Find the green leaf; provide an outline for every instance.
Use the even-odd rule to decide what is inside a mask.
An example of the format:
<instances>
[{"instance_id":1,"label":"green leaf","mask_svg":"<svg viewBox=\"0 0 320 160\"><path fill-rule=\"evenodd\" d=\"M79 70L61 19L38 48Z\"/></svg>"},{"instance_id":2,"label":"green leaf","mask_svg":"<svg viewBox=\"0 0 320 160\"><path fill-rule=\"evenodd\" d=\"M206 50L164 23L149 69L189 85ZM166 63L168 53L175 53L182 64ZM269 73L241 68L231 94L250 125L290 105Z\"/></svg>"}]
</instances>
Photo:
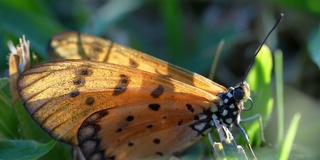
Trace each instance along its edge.
<instances>
[{"instance_id":1,"label":"green leaf","mask_svg":"<svg viewBox=\"0 0 320 160\"><path fill-rule=\"evenodd\" d=\"M18 122L12 108L10 97L8 97L1 89L0 92L0 134L6 138L19 138L18 129L17 130ZM9 79L7 78L1 78L0 81L0 89L9 84Z\"/></svg>"},{"instance_id":2,"label":"green leaf","mask_svg":"<svg viewBox=\"0 0 320 160\"><path fill-rule=\"evenodd\" d=\"M46 142L52 139L48 134L44 132L41 128L31 117L27 112L22 104L21 100L20 102L19 100L14 106L14 113L19 116L17 116L20 126L21 134L22 134L24 138L29 139L35 140L41 142Z\"/></svg>"},{"instance_id":3,"label":"green leaf","mask_svg":"<svg viewBox=\"0 0 320 160\"><path fill-rule=\"evenodd\" d=\"M263 45L259 53L255 59L255 62L250 71L248 75L247 80L251 87L251 97L253 100L253 107L250 111L246 112L242 112L242 117L245 118L251 117L256 114L260 114L263 120L263 124L265 124L269 118L273 107L272 89L271 82L271 74L273 65L272 60L272 54L269 48L265 45ZM258 119L252 122L246 131L251 141L255 146L259 146L261 142L260 128Z\"/></svg>"},{"instance_id":4,"label":"green leaf","mask_svg":"<svg viewBox=\"0 0 320 160\"><path fill-rule=\"evenodd\" d=\"M0 89L1 89L8 84L9 84L9 78L0 78Z\"/></svg>"},{"instance_id":5,"label":"green leaf","mask_svg":"<svg viewBox=\"0 0 320 160\"><path fill-rule=\"evenodd\" d=\"M320 38L320 25L317 30L310 35L312 35L309 40L308 47L310 55L311 58L318 67L320 70L320 44L319 46Z\"/></svg>"},{"instance_id":6,"label":"green leaf","mask_svg":"<svg viewBox=\"0 0 320 160\"><path fill-rule=\"evenodd\" d=\"M183 156L182 156L177 159L184 160L199 160L204 159L206 149L204 144L203 141L199 141L199 142L194 145L193 145L185 151Z\"/></svg>"},{"instance_id":7,"label":"green leaf","mask_svg":"<svg viewBox=\"0 0 320 160\"><path fill-rule=\"evenodd\" d=\"M319 9L320 3L320 1L318 0L269 0L272 2L277 4L277 3L287 7L295 8L295 10L302 10L308 12L312 12L316 14L319 14L320 12L320 7Z\"/></svg>"},{"instance_id":8,"label":"green leaf","mask_svg":"<svg viewBox=\"0 0 320 160\"><path fill-rule=\"evenodd\" d=\"M271 73L273 65L272 60L272 54L269 48L265 45L263 45L263 46L258 54L255 59L255 62L250 71L247 78L247 81L250 85L250 87L252 91L256 91L264 85L266 84L270 84L271 80Z\"/></svg>"},{"instance_id":9,"label":"green leaf","mask_svg":"<svg viewBox=\"0 0 320 160\"><path fill-rule=\"evenodd\" d=\"M49 141L51 142L45 143L45 144L30 140L8 140L4 141L0 141L0 159L6 160L7 159L14 160L12 159L29 160L37 159L41 157L51 150L55 145L57 142L54 140Z\"/></svg>"}]
</instances>

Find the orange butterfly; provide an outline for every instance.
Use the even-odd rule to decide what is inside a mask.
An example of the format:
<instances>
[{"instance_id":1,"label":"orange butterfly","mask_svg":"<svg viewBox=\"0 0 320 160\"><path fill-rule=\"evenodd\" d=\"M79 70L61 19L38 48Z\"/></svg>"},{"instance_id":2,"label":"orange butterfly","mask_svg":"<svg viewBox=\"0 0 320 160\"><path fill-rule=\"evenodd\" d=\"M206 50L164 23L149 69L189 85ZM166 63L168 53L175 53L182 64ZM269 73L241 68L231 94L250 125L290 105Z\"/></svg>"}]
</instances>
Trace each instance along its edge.
<instances>
[{"instance_id":1,"label":"orange butterfly","mask_svg":"<svg viewBox=\"0 0 320 160\"><path fill-rule=\"evenodd\" d=\"M140 52L103 39L84 34L79 34L71 32L64 32L54 36L51 42L51 52L61 56L67 55L73 59L85 58L97 61L81 60L62 60L47 62L25 70L20 76L17 83L18 92L23 103L28 112L39 125L54 138L72 145L79 146L86 159L143 159L154 158L165 159L193 144L202 137L216 127L214 121L218 121L223 125L228 127L235 125L245 137L251 151L248 138L239 123L241 110L246 110L243 105L245 101L250 100L250 88L246 82L242 82L235 86L228 89L202 76L167 63L163 61Z\"/></svg>"}]
</instances>

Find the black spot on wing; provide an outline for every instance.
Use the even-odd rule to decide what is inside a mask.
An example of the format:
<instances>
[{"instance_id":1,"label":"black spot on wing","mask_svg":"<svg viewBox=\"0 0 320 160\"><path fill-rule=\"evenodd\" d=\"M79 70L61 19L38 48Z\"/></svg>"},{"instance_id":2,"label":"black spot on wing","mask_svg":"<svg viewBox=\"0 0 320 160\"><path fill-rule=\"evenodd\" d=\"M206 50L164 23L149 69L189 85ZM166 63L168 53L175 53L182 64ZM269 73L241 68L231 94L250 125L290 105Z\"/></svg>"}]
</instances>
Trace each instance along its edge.
<instances>
[{"instance_id":1,"label":"black spot on wing","mask_svg":"<svg viewBox=\"0 0 320 160\"><path fill-rule=\"evenodd\" d=\"M93 72L92 70L85 68L83 68L78 70L74 73L77 75L82 76L91 76Z\"/></svg>"},{"instance_id":2,"label":"black spot on wing","mask_svg":"<svg viewBox=\"0 0 320 160\"><path fill-rule=\"evenodd\" d=\"M192 112L193 114L194 110L191 104L186 104L187 109L191 112Z\"/></svg>"},{"instance_id":3,"label":"black spot on wing","mask_svg":"<svg viewBox=\"0 0 320 160\"><path fill-rule=\"evenodd\" d=\"M127 88L126 87L116 86L114 89L112 96L116 96L119 95L127 90Z\"/></svg>"},{"instance_id":4,"label":"black spot on wing","mask_svg":"<svg viewBox=\"0 0 320 160\"><path fill-rule=\"evenodd\" d=\"M119 85L126 85L127 86L128 85L130 81L128 77L126 75L122 74L120 76Z\"/></svg>"},{"instance_id":5,"label":"black spot on wing","mask_svg":"<svg viewBox=\"0 0 320 160\"><path fill-rule=\"evenodd\" d=\"M156 138L153 140L154 145L155 144L160 144L160 139Z\"/></svg>"},{"instance_id":6,"label":"black spot on wing","mask_svg":"<svg viewBox=\"0 0 320 160\"><path fill-rule=\"evenodd\" d=\"M130 82L130 78L127 76L123 74L122 74L118 77L120 77L120 80L119 80L117 85L115 87L113 92L113 96L115 96L119 95L127 90L127 87Z\"/></svg>"},{"instance_id":7,"label":"black spot on wing","mask_svg":"<svg viewBox=\"0 0 320 160\"><path fill-rule=\"evenodd\" d=\"M80 94L79 90L75 90L70 93L70 97L74 97L72 98L79 96Z\"/></svg>"},{"instance_id":8,"label":"black spot on wing","mask_svg":"<svg viewBox=\"0 0 320 160\"><path fill-rule=\"evenodd\" d=\"M164 87L161 85L157 85L159 86L155 89L153 91L151 94L152 97L155 98L159 98L160 96L161 95L162 95L164 91Z\"/></svg>"},{"instance_id":9,"label":"black spot on wing","mask_svg":"<svg viewBox=\"0 0 320 160\"><path fill-rule=\"evenodd\" d=\"M85 102L87 106L88 105L93 105L93 104L95 101L96 100L92 97L88 97Z\"/></svg>"},{"instance_id":10,"label":"black spot on wing","mask_svg":"<svg viewBox=\"0 0 320 160\"><path fill-rule=\"evenodd\" d=\"M84 86L85 82L85 79L82 77L77 77L73 80L73 84L77 86L78 87Z\"/></svg>"},{"instance_id":11,"label":"black spot on wing","mask_svg":"<svg viewBox=\"0 0 320 160\"><path fill-rule=\"evenodd\" d=\"M134 117L131 115L127 117L126 120L126 121L131 122L129 121L133 121Z\"/></svg>"},{"instance_id":12,"label":"black spot on wing","mask_svg":"<svg viewBox=\"0 0 320 160\"><path fill-rule=\"evenodd\" d=\"M132 147L134 144L135 143L129 142L128 145L130 147Z\"/></svg>"},{"instance_id":13,"label":"black spot on wing","mask_svg":"<svg viewBox=\"0 0 320 160\"><path fill-rule=\"evenodd\" d=\"M149 109L153 110L154 111L158 111L160 109L160 105L155 103L156 104L150 104L148 105Z\"/></svg>"},{"instance_id":14,"label":"black spot on wing","mask_svg":"<svg viewBox=\"0 0 320 160\"><path fill-rule=\"evenodd\" d=\"M132 59L129 59L130 67L135 68L137 68L139 65L137 62Z\"/></svg>"},{"instance_id":15,"label":"black spot on wing","mask_svg":"<svg viewBox=\"0 0 320 160\"><path fill-rule=\"evenodd\" d=\"M122 128L118 128L116 131L116 133L122 132L123 129Z\"/></svg>"},{"instance_id":16,"label":"black spot on wing","mask_svg":"<svg viewBox=\"0 0 320 160\"><path fill-rule=\"evenodd\" d=\"M162 156L163 156L163 153L161 152L156 152L157 155Z\"/></svg>"}]
</instances>

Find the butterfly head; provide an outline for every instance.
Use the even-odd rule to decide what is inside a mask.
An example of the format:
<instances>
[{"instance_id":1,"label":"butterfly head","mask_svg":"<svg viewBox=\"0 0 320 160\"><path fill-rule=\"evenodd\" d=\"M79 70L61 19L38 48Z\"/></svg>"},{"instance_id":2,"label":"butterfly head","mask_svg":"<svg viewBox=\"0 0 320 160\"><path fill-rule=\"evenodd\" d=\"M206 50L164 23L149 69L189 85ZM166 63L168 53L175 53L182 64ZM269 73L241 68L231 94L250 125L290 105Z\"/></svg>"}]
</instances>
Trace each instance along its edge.
<instances>
[{"instance_id":1,"label":"butterfly head","mask_svg":"<svg viewBox=\"0 0 320 160\"><path fill-rule=\"evenodd\" d=\"M244 81L240 83L235 87L234 86L233 92L233 96L234 100L238 103L240 108L238 109L246 111L251 109L253 107L253 103L251 98L250 97L250 88L249 84ZM251 104L252 105L248 108L245 108L243 105L243 103L247 101L248 100L249 100Z\"/></svg>"},{"instance_id":2,"label":"butterfly head","mask_svg":"<svg viewBox=\"0 0 320 160\"><path fill-rule=\"evenodd\" d=\"M222 100L224 104L224 107L222 108L234 108L234 106L238 106L236 107L239 112L244 111L250 110L253 106L253 103L251 98L250 97L250 87L248 83L244 81L242 82L241 82L234 87L230 87L227 92L223 92L218 95ZM245 108L243 104L245 104L243 103L249 100L251 104L252 105L248 108Z\"/></svg>"}]
</instances>

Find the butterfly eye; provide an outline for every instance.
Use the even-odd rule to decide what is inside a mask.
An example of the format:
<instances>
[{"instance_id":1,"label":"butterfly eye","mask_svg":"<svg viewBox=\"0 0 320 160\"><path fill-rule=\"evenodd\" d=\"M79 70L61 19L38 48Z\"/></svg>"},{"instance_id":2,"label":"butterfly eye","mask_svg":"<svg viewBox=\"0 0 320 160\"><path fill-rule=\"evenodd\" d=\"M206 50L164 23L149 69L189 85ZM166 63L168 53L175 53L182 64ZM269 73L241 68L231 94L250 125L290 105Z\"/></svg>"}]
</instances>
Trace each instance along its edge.
<instances>
[{"instance_id":1,"label":"butterfly eye","mask_svg":"<svg viewBox=\"0 0 320 160\"><path fill-rule=\"evenodd\" d=\"M242 88L240 87L236 87L238 88L235 88L233 95L234 99L238 101L242 100L244 98L245 94Z\"/></svg>"}]
</instances>

